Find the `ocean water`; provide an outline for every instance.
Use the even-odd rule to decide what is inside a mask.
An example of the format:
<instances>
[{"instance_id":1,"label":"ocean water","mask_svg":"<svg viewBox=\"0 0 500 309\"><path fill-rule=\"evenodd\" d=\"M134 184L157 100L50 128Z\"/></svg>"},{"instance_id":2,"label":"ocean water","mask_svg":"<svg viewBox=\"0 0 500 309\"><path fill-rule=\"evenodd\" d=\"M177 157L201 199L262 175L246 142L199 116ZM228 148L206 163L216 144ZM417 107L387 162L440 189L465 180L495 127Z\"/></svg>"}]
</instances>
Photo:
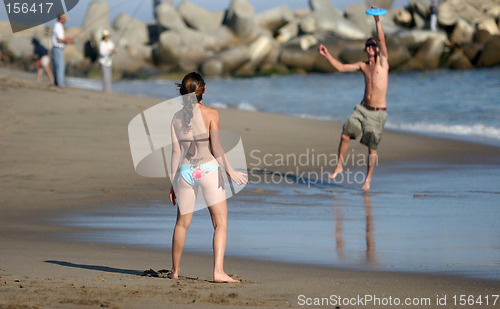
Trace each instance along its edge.
<instances>
[{"instance_id":1,"label":"ocean water","mask_svg":"<svg viewBox=\"0 0 500 309\"><path fill-rule=\"evenodd\" d=\"M500 146L500 67L487 69L458 71L443 70L390 74L388 94L388 117L386 128L401 131L480 142ZM346 73L342 74L313 74L231 79L227 78L207 79L207 91L203 101L207 105L222 108L235 108L251 111L261 111L329 121L344 122L352 111L354 106L361 101L364 89L363 75L359 73ZM115 92L155 97L159 98L159 102L179 95L172 80L137 80L114 82L113 87ZM76 78L69 78L68 84L75 87L98 90L102 89L100 81Z\"/></svg>"},{"instance_id":2,"label":"ocean water","mask_svg":"<svg viewBox=\"0 0 500 309\"><path fill-rule=\"evenodd\" d=\"M274 178L273 184L265 181L252 182L240 194L229 199L229 223L227 255L257 259L355 269L443 274L477 278L500 280L500 206L500 189L498 185L500 166L470 165L464 178L464 166L407 162L379 167L370 193L360 192L358 183L348 184L304 182L290 184L286 179ZM169 250L177 210L168 201L153 201L143 204L130 204L50 219L53 224L83 228L61 236L66 239L88 242L101 242ZM185 251L211 254L212 230L208 209L195 212L188 234Z\"/></svg>"}]
</instances>

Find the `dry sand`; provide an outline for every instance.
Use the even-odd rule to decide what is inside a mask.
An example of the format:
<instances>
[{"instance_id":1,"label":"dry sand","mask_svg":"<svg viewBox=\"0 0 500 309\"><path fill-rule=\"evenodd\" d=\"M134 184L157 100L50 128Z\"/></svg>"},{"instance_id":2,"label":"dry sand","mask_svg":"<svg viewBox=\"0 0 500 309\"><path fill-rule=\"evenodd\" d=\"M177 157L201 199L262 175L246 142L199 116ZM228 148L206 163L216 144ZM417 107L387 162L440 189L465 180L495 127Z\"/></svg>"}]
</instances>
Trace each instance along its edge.
<instances>
[{"instance_id":1,"label":"dry sand","mask_svg":"<svg viewBox=\"0 0 500 309\"><path fill-rule=\"evenodd\" d=\"M436 308L436 295L447 296L448 305L438 308L460 308L452 303L452 295L484 295L499 294L500 282L431 275L368 272L240 259L232 257L226 257L225 269L228 273L242 279L242 284L211 284L212 256L184 254L182 274L190 279L173 280L140 276L144 270L170 268L170 252L126 246L61 241L58 237L75 228L55 226L46 219L91 208L118 207L127 203L159 199L167 201L169 184L166 179L145 178L137 175L133 168L128 143L127 124L137 113L162 101L154 98L140 98L116 94L111 95L71 88L62 90L33 82L34 75L2 69L0 78L0 308L183 308L189 305L194 308L235 307L299 307L298 296L315 297L374 295L378 297L422 297L431 299L432 306L408 306L404 308ZM241 135L247 152L258 149L265 153L300 153L313 146L318 154L336 152L340 130L340 124L226 109L220 111L222 128L238 131ZM464 163L476 162L498 164L500 148L415 136L387 131L379 151L382 163L400 160L431 160ZM356 308L392 307L365 304L349 307ZM365 151L361 146L355 145L356 151Z\"/></svg>"}]
</instances>

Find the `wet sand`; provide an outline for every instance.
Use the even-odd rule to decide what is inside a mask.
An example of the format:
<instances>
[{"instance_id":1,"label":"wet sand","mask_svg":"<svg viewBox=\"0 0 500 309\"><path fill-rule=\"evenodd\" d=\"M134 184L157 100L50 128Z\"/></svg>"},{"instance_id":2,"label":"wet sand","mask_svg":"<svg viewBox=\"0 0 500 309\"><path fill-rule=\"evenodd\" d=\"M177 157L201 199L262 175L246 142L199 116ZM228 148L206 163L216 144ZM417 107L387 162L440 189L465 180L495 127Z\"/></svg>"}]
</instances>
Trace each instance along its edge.
<instances>
[{"instance_id":1,"label":"wet sand","mask_svg":"<svg viewBox=\"0 0 500 309\"><path fill-rule=\"evenodd\" d=\"M443 276L381 272L351 271L331 268L226 257L225 271L243 280L241 284L212 284L211 279L212 256L199 254L186 254L182 263L182 275L193 279L173 280L140 276L145 269L162 269L170 267L170 252L143 248L135 246L72 242L59 240L55 235L62 235L76 229L54 225L45 219L62 214L157 199L167 201L169 184L166 179L146 178L137 175L133 169L127 135L127 123L141 111L162 101L155 98L140 98L116 94L110 95L77 89L58 89L34 82L34 75L2 69L0 73L0 191L0 308L95 308L99 307L122 308L183 308L188 305L195 308L234 307L299 307L301 299L328 298L332 295L347 297L371 295L383 298L430 298L432 306L414 305L407 308L436 307L436 297L447 297L447 305L440 308L455 308L452 297L461 294L484 296L498 293L499 282ZM312 145L317 153L336 152L341 125L337 124L261 113L251 113L228 109L220 111L222 128L239 131L248 156L253 149L272 154L301 153ZM447 140L427 138L387 131L379 151L380 161L386 163L413 160L462 164L478 162L498 165L499 148ZM366 152L356 141L355 152ZM365 303L356 307L372 308L377 306ZM276 171L286 172L288 167L276 167ZM398 307L387 304L379 308ZM304 170L316 168L303 166Z\"/></svg>"}]
</instances>

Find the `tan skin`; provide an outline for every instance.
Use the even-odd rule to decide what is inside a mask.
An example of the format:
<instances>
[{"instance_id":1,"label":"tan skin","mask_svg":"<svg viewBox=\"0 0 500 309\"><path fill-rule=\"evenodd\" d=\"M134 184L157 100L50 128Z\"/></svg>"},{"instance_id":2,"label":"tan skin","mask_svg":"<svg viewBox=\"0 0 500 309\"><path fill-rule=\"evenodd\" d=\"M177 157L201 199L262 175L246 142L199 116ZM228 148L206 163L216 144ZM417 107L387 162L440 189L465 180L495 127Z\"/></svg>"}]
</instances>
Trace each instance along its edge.
<instances>
[{"instance_id":1,"label":"tan skin","mask_svg":"<svg viewBox=\"0 0 500 309\"><path fill-rule=\"evenodd\" d=\"M336 59L330 54L325 46L319 45L319 53L324 56L335 69L340 72L353 72L360 71L364 74L365 82L364 103L371 107L385 108L387 104L386 98L388 86L388 75L389 69L387 49L383 29L380 20L378 16L374 16L377 32L378 46L367 45L364 50L368 56L368 61L351 64L344 64ZM348 149L350 137L342 134L339 149L339 161L336 168L332 174L329 175L332 180L339 174L343 172L343 165ZM377 161L377 149L369 149L369 159L366 178L364 183L361 189L365 191L369 190L373 172L375 166Z\"/></svg>"},{"instance_id":2,"label":"tan skin","mask_svg":"<svg viewBox=\"0 0 500 309\"><path fill-rule=\"evenodd\" d=\"M217 283L237 283L241 281L232 278L224 272L223 267L224 258L227 239L227 228L228 224L227 215L227 201L225 200L214 205L208 207L211 217L214 229L213 243L214 263L213 280ZM247 174L234 170L229 163L225 159L225 165L221 158L225 156L218 134L219 126L219 114L217 110L203 105L202 101L198 101L201 113L205 124L206 132L210 132L209 136L214 154L220 165L226 167L226 172L237 185L248 184ZM182 215L178 208L176 223L172 243L172 268L169 277L173 279L178 279L180 268L180 262L188 228L189 228L193 214L192 212ZM173 145L173 165L180 161L181 151L179 144L177 143ZM170 198L173 203L176 197L173 188L170 193Z\"/></svg>"}]
</instances>

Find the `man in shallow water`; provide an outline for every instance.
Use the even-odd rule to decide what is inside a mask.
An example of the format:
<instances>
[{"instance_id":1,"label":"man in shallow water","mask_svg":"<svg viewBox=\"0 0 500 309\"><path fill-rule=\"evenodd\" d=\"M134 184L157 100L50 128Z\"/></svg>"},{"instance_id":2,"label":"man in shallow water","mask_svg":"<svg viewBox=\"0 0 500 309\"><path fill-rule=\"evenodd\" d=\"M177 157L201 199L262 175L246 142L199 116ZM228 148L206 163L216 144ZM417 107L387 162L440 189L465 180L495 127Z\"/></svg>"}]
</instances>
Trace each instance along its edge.
<instances>
[{"instance_id":1,"label":"man in shallow water","mask_svg":"<svg viewBox=\"0 0 500 309\"><path fill-rule=\"evenodd\" d=\"M338 151L339 158L338 163L333 173L329 176L332 180L339 174L343 172L343 165L348 149L350 139L355 139L361 135L361 143L365 145L369 148L369 156L366 179L361 189L366 191L370 189L370 184L374 168L378 161L377 152L377 147L380 142L384 125L386 120L386 99L388 84L388 76L389 68L387 50L383 29L380 21L379 16L374 16L377 32L378 43L374 38L370 38L366 41L364 50L368 57L368 61L351 64L344 64L333 57L323 45L319 45L319 53L324 56L335 69L340 72L350 72L361 71L365 79L365 87L364 96L361 104L357 105L354 111L345 124L344 124Z\"/></svg>"}]
</instances>

